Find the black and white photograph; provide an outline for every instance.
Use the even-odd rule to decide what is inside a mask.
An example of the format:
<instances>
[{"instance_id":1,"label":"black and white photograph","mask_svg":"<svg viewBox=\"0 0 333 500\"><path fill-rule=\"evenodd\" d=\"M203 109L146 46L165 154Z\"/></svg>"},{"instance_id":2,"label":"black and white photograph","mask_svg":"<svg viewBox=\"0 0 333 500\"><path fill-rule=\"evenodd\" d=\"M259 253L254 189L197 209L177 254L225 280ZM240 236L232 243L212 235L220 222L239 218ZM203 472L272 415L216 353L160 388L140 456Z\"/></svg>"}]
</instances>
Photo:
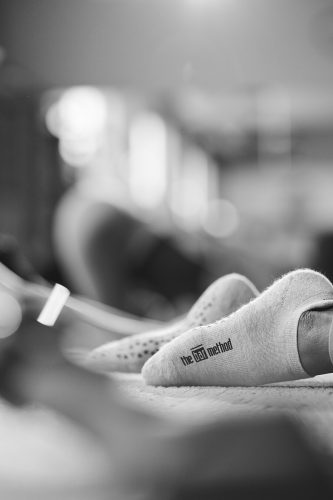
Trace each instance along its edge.
<instances>
[{"instance_id":1,"label":"black and white photograph","mask_svg":"<svg viewBox=\"0 0 333 500\"><path fill-rule=\"evenodd\" d=\"M0 0L0 500L331 500L333 496L333 0Z\"/></svg>"}]
</instances>

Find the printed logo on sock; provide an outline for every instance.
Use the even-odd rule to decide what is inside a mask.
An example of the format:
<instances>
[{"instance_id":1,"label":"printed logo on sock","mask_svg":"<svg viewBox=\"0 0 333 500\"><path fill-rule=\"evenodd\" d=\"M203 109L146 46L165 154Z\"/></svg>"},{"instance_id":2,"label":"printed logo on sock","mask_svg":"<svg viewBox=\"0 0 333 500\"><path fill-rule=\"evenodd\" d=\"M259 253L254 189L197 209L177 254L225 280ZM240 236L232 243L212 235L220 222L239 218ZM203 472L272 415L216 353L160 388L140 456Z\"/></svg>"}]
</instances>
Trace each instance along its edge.
<instances>
[{"instance_id":1,"label":"printed logo on sock","mask_svg":"<svg viewBox=\"0 0 333 500\"><path fill-rule=\"evenodd\" d=\"M186 366L193 364L193 361L198 362L206 360L210 357L220 354L233 349L232 343L230 337L227 342L222 343L218 341L214 346L208 347L205 349L202 344L191 348L191 355L185 356L181 356L180 358L185 367Z\"/></svg>"},{"instance_id":2,"label":"printed logo on sock","mask_svg":"<svg viewBox=\"0 0 333 500\"><path fill-rule=\"evenodd\" d=\"M197 362L204 361L202 360L208 359L208 356L202 344L199 345L193 348L191 348L191 352L194 359Z\"/></svg>"}]
</instances>

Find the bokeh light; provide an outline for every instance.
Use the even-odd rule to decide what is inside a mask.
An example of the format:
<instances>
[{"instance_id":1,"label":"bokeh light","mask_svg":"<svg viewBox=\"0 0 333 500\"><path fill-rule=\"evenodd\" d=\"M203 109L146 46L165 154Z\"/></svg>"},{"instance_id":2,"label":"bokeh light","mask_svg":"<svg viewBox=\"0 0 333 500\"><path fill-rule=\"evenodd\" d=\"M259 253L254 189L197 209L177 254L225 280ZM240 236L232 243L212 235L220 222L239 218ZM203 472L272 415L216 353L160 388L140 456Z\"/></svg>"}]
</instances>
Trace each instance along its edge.
<instances>
[{"instance_id":1,"label":"bokeh light","mask_svg":"<svg viewBox=\"0 0 333 500\"><path fill-rule=\"evenodd\" d=\"M152 113L144 113L134 118L131 124L129 134L129 187L134 201L143 208L153 208L159 205L162 201L165 195L167 180L167 132L165 123L159 116Z\"/></svg>"},{"instance_id":2,"label":"bokeh light","mask_svg":"<svg viewBox=\"0 0 333 500\"><path fill-rule=\"evenodd\" d=\"M46 114L46 124L50 132L59 138L60 142L59 150L61 155L65 161L74 166L82 166L88 163L94 156L99 148L103 131L106 124L108 115L107 102L102 92L96 88L90 87L73 87L63 92L58 101L51 105Z\"/></svg>"},{"instance_id":3,"label":"bokeh light","mask_svg":"<svg viewBox=\"0 0 333 500\"><path fill-rule=\"evenodd\" d=\"M231 236L237 229L239 225L239 215L236 208L230 201L223 199L216 199L210 201L205 211L202 216L202 225L205 231L210 235L217 238L223 238Z\"/></svg>"}]
</instances>

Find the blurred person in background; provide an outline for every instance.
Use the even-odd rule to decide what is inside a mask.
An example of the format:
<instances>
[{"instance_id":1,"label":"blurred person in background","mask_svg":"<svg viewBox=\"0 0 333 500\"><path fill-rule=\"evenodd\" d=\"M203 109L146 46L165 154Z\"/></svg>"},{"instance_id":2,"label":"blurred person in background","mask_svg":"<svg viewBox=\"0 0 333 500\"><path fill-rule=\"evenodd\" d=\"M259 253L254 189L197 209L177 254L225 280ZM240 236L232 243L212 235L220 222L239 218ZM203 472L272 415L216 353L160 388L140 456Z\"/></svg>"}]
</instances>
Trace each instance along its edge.
<instances>
[{"instance_id":1,"label":"blurred person in background","mask_svg":"<svg viewBox=\"0 0 333 500\"><path fill-rule=\"evenodd\" d=\"M124 187L114 178L105 180L83 174L82 178L75 183L62 197L55 212L54 239L57 257L73 291L112 306L137 315L152 317L159 319L169 319L183 312L188 306L202 291L209 278L202 259L187 253L172 236L158 232L154 226L147 223L136 213L124 191Z\"/></svg>"}]
</instances>

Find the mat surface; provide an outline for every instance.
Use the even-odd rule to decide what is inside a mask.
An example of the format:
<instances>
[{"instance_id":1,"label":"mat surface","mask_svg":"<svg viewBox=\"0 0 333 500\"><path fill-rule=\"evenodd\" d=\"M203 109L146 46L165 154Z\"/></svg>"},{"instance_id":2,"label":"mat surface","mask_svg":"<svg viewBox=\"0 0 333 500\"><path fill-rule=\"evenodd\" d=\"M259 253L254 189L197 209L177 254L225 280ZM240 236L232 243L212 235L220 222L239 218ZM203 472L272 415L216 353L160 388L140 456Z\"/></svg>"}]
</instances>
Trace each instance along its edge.
<instances>
[{"instance_id":1,"label":"mat surface","mask_svg":"<svg viewBox=\"0 0 333 500\"><path fill-rule=\"evenodd\" d=\"M281 412L290 416L307 429L310 438L319 451L333 455L333 374L298 381L255 387L172 387L168 388L147 386L140 375L128 374L116 374L115 376L123 392L137 404L177 419L206 421L228 419L234 416L273 412Z\"/></svg>"},{"instance_id":2,"label":"mat surface","mask_svg":"<svg viewBox=\"0 0 333 500\"><path fill-rule=\"evenodd\" d=\"M42 494L41 498L59 498L59 485L61 485L61 499L89 498L90 485L102 483L109 473L105 465L104 456L88 436L65 419L46 409L34 408L17 410L2 402L0 406L0 490L1 498L22 499L38 498L36 491ZM258 387L191 387L167 388L147 386L140 375L126 374L115 374L114 376L121 391L136 405L171 418L189 421L209 422L213 420L221 421L244 415L260 415L279 412L288 414L301 426L305 427L310 440L321 452L333 458L333 374L297 382ZM99 494L94 490L94 499L105 499L108 494L104 491Z\"/></svg>"}]
</instances>

